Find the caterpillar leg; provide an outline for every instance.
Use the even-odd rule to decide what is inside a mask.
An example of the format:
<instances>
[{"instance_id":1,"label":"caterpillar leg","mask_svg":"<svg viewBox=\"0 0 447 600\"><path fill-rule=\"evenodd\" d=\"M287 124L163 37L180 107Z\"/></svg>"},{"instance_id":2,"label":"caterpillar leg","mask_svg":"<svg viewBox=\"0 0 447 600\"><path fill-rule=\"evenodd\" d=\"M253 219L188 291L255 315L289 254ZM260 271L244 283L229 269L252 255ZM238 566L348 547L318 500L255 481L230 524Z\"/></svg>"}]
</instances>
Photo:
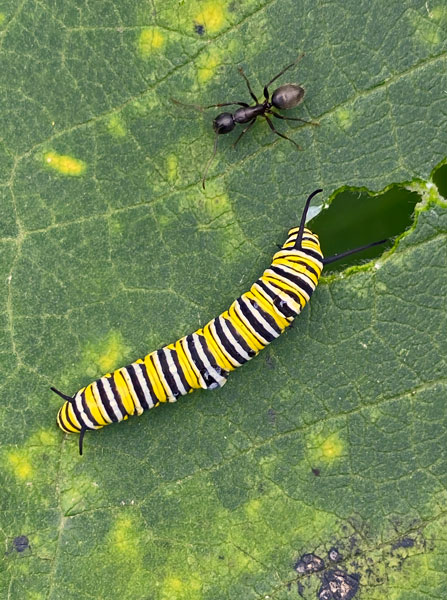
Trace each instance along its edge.
<instances>
[{"instance_id":1,"label":"caterpillar leg","mask_svg":"<svg viewBox=\"0 0 447 600\"><path fill-rule=\"evenodd\" d=\"M82 428L80 433L79 440L79 453L82 457L83 451L83 442L85 433L87 430L86 428Z\"/></svg>"}]
</instances>

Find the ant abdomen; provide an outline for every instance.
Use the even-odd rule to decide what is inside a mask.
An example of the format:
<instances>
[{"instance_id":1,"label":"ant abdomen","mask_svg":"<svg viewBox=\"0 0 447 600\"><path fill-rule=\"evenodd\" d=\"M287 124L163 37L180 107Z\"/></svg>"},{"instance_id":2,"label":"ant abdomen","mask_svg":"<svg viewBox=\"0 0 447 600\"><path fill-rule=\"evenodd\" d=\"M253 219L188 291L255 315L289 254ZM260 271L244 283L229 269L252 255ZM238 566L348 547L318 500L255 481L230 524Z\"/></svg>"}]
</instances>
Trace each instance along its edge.
<instances>
[{"instance_id":1,"label":"ant abdomen","mask_svg":"<svg viewBox=\"0 0 447 600\"><path fill-rule=\"evenodd\" d=\"M271 102L273 106L279 109L289 109L294 108L302 102L305 92L304 88L296 84L284 84L275 90L272 95Z\"/></svg>"}]
</instances>

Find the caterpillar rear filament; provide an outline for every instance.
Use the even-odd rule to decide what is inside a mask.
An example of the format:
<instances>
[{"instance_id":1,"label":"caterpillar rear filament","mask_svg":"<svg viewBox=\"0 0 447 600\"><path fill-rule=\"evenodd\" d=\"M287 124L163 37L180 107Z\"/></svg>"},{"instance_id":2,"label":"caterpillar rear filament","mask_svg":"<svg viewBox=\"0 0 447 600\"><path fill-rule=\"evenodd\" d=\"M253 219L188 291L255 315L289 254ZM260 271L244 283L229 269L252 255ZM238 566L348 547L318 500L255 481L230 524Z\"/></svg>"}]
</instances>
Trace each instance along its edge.
<instances>
[{"instance_id":1,"label":"caterpillar rear filament","mask_svg":"<svg viewBox=\"0 0 447 600\"><path fill-rule=\"evenodd\" d=\"M308 302L317 285L324 265L356 252L384 242L383 240L324 259L318 237L304 226L311 199L322 190L316 190L307 199L299 227L289 229L287 240L273 257L271 264L249 289L232 303L229 309L195 332L151 353L129 365L107 374L80 390L72 398L54 388L50 388L65 400L57 415L57 423L64 432L80 434L79 449L81 455L85 431L99 429L111 423L122 421L135 414L140 415L145 411L165 402L172 402L196 389L215 389L224 385L230 372L255 356L287 328Z\"/></svg>"}]
</instances>

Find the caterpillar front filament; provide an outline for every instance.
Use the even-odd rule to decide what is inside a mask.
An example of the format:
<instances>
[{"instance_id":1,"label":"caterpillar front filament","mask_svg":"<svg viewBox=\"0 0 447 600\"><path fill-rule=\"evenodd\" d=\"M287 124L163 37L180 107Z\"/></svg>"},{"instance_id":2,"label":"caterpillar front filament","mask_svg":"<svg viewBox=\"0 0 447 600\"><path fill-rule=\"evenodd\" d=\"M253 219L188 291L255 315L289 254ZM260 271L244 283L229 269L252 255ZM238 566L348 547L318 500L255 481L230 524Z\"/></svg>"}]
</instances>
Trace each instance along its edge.
<instances>
[{"instance_id":1,"label":"caterpillar front filament","mask_svg":"<svg viewBox=\"0 0 447 600\"><path fill-rule=\"evenodd\" d=\"M383 240L324 260L318 237L305 227L306 216L312 197L323 190L316 190L307 199L300 225L289 230L287 240L273 257L272 263L250 289L234 301L229 309L195 332L148 355L127 366L108 374L79 390L72 398L53 388L65 401L58 413L57 424L66 433L80 433L79 450L82 455L83 437L87 430L99 429L114 422L122 421L135 414L140 415L145 411L165 402L172 402L196 389L215 389L224 385L230 372L255 356L287 328L308 302L317 285L324 265L347 255L384 242Z\"/></svg>"}]
</instances>

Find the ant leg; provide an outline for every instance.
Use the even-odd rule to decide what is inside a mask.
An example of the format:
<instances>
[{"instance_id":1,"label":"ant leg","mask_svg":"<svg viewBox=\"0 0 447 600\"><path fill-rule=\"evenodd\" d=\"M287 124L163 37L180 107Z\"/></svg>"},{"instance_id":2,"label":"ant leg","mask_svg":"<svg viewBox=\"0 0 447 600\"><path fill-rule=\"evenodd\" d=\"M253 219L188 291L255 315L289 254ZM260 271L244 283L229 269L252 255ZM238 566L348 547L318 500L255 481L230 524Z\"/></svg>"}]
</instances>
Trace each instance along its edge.
<instances>
[{"instance_id":1,"label":"ant leg","mask_svg":"<svg viewBox=\"0 0 447 600\"><path fill-rule=\"evenodd\" d=\"M171 97L170 99L174 104L185 107L194 109L201 112L204 110L211 108L227 106L238 105L244 107L249 107L249 104L242 102L234 102L222 103L204 106L193 104L184 103Z\"/></svg>"},{"instance_id":2,"label":"ant leg","mask_svg":"<svg viewBox=\"0 0 447 600\"><path fill-rule=\"evenodd\" d=\"M236 140L233 145L233 148L236 147L236 146L243 135L249 130L256 120L256 117L250 121L248 125L240 134Z\"/></svg>"},{"instance_id":3,"label":"ant leg","mask_svg":"<svg viewBox=\"0 0 447 600\"><path fill-rule=\"evenodd\" d=\"M279 119L285 120L289 120L300 121L304 123L310 124L315 126L319 126L321 124L318 122L305 120L300 118L284 116L277 113L273 111L269 111L269 115L270 114Z\"/></svg>"},{"instance_id":4,"label":"ant leg","mask_svg":"<svg viewBox=\"0 0 447 600\"><path fill-rule=\"evenodd\" d=\"M298 150L302 150L301 146L298 145L295 141L283 134L276 130L271 120L265 114L264 116L271 130L276 134L281 137L290 141L291 143L295 145Z\"/></svg>"},{"instance_id":5,"label":"ant leg","mask_svg":"<svg viewBox=\"0 0 447 600\"><path fill-rule=\"evenodd\" d=\"M269 96L268 87L277 79L289 69L295 65L304 57L304 53L302 53L296 60L287 66L268 82L264 87L264 98L269 101Z\"/></svg>"},{"instance_id":6,"label":"ant leg","mask_svg":"<svg viewBox=\"0 0 447 600\"><path fill-rule=\"evenodd\" d=\"M256 103L257 104L259 104L258 100L256 96L252 90L248 79L244 72L242 68L241 67L238 69L240 74L244 79L246 83L250 94L252 98Z\"/></svg>"},{"instance_id":7,"label":"ant leg","mask_svg":"<svg viewBox=\"0 0 447 600\"><path fill-rule=\"evenodd\" d=\"M206 165L203 173L202 180L202 186L204 190L205 188L205 183L208 170L216 154L217 149L218 137L219 133L218 135L216 132L214 145L213 152Z\"/></svg>"},{"instance_id":8,"label":"ant leg","mask_svg":"<svg viewBox=\"0 0 447 600\"><path fill-rule=\"evenodd\" d=\"M202 107L206 109L216 107L221 107L225 106L238 105L244 107L249 107L249 104L248 104L244 102L228 102L226 103L222 103L210 105L204 107Z\"/></svg>"}]
</instances>

